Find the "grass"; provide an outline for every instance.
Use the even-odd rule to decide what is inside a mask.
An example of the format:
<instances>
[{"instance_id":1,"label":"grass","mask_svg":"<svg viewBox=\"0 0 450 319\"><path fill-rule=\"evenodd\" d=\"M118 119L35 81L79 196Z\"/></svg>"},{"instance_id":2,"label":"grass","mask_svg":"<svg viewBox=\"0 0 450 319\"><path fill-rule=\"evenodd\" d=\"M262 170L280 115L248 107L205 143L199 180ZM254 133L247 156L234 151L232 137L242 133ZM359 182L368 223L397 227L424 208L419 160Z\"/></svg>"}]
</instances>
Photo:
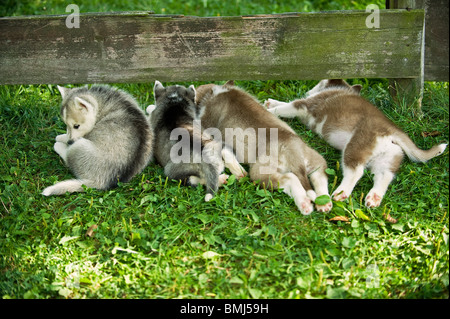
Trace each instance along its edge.
<instances>
[{"instance_id":1,"label":"grass","mask_svg":"<svg viewBox=\"0 0 450 319\"><path fill-rule=\"evenodd\" d=\"M204 203L204 189L181 187L178 182L166 180L162 168L153 163L130 182L110 191L87 190L83 193L46 198L39 194L48 185L73 177L52 149L55 136L64 132L65 127L59 116L60 95L53 85L0 86L0 278L0 297L5 298L337 298L449 298L448 151L426 164L415 164L406 159L378 209L367 209L360 201L373 183L370 174L366 173L355 189L350 201L335 204L330 214L314 213L309 216L301 215L292 200L280 191L272 192L256 186L246 178L226 184L210 202ZM437 143L448 141L449 83L426 83L422 116L412 119L409 107L391 100L387 80L350 80L363 85L363 95L382 109L390 118L407 132L420 148L428 148ZM281 100L289 100L301 96L314 85L315 81L239 81L239 85L262 101L269 97ZM330 170L330 191L343 178L338 166L341 155L295 120L287 121L307 143L319 151L327 160ZM143 108L153 102L152 83L117 85L135 96ZM43 5L52 14L53 0L14 9L16 13L39 13ZM164 6L174 5L173 13L190 13L182 5L167 0ZM236 14L233 1L225 10L223 14ZM439 136L422 137L422 132L439 131ZM275 5L260 6L267 12L275 11ZM202 7L203 1L191 1L194 7ZM385 219L387 213L398 221L394 223ZM334 217L345 217L347 221L329 221ZM131 2L130 9L140 9L137 2ZM251 4L243 6L240 11L251 10ZM216 2L207 1L207 9Z\"/></svg>"}]
</instances>

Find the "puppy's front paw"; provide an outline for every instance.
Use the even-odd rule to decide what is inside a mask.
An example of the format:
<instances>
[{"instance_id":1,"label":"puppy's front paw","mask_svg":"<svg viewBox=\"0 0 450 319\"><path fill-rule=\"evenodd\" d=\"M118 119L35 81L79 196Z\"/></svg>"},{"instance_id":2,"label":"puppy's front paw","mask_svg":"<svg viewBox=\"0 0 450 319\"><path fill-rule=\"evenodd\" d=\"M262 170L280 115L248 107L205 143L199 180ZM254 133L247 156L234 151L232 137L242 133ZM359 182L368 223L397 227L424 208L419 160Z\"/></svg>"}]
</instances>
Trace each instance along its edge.
<instances>
[{"instance_id":1,"label":"puppy's front paw","mask_svg":"<svg viewBox=\"0 0 450 319\"><path fill-rule=\"evenodd\" d=\"M54 145L54 149L56 153L60 155L61 157L65 157L65 155L67 151L67 144L66 144L62 142L56 142Z\"/></svg>"},{"instance_id":2,"label":"puppy's front paw","mask_svg":"<svg viewBox=\"0 0 450 319\"><path fill-rule=\"evenodd\" d=\"M69 139L69 138L68 134L63 134L56 136L55 140L57 141L55 142L59 142L67 144Z\"/></svg>"}]
</instances>

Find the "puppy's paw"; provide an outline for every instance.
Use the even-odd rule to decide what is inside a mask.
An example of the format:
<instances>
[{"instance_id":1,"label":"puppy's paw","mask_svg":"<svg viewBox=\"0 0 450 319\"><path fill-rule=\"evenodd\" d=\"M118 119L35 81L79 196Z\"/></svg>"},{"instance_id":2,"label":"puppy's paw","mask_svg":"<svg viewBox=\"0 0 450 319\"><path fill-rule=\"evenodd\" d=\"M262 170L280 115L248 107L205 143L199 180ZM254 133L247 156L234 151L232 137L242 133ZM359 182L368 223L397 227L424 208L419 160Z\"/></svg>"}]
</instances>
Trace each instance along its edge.
<instances>
[{"instance_id":1,"label":"puppy's paw","mask_svg":"<svg viewBox=\"0 0 450 319\"><path fill-rule=\"evenodd\" d=\"M225 166L230 170L231 174L232 174L238 179L242 178L248 175L247 171L236 161L235 161L230 164L229 164L225 162L226 165Z\"/></svg>"},{"instance_id":2,"label":"puppy's paw","mask_svg":"<svg viewBox=\"0 0 450 319\"><path fill-rule=\"evenodd\" d=\"M220 186L227 183L227 181L229 177L230 176L226 174L222 174L219 176L218 183L219 181L219 186Z\"/></svg>"},{"instance_id":3,"label":"puppy's paw","mask_svg":"<svg viewBox=\"0 0 450 319\"><path fill-rule=\"evenodd\" d=\"M300 211L303 215L308 215L312 213L314 209L312 202L308 199L306 198L305 200L301 201L298 207Z\"/></svg>"},{"instance_id":4,"label":"puppy's paw","mask_svg":"<svg viewBox=\"0 0 450 319\"><path fill-rule=\"evenodd\" d=\"M333 200L338 201L343 201L348 198L348 196L344 190L339 190L339 189L335 191L332 196L333 196Z\"/></svg>"},{"instance_id":5,"label":"puppy's paw","mask_svg":"<svg viewBox=\"0 0 450 319\"><path fill-rule=\"evenodd\" d=\"M326 204L322 205L317 205L316 203L316 210L320 212L328 212L332 209L333 205L330 199L330 202Z\"/></svg>"},{"instance_id":6,"label":"puppy's paw","mask_svg":"<svg viewBox=\"0 0 450 319\"><path fill-rule=\"evenodd\" d=\"M264 102L264 106L268 109L275 107L280 103L279 101L272 99L268 98L270 99L268 99Z\"/></svg>"},{"instance_id":7,"label":"puppy's paw","mask_svg":"<svg viewBox=\"0 0 450 319\"><path fill-rule=\"evenodd\" d=\"M235 175L238 180L242 178L247 176L248 174L248 173L243 167L241 171L239 172L241 173L235 174Z\"/></svg>"},{"instance_id":8,"label":"puppy's paw","mask_svg":"<svg viewBox=\"0 0 450 319\"><path fill-rule=\"evenodd\" d=\"M63 134L56 136L55 140L57 141L55 142L59 142L67 144L69 139L69 138L68 134Z\"/></svg>"},{"instance_id":9,"label":"puppy's paw","mask_svg":"<svg viewBox=\"0 0 450 319\"><path fill-rule=\"evenodd\" d=\"M67 165L67 153L68 145L62 142L56 142L54 145L54 149L56 153L60 156L64 163Z\"/></svg>"},{"instance_id":10,"label":"puppy's paw","mask_svg":"<svg viewBox=\"0 0 450 319\"><path fill-rule=\"evenodd\" d=\"M42 191L42 193L41 194L45 196L49 196L53 194L53 187L51 186L46 188Z\"/></svg>"},{"instance_id":11,"label":"puppy's paw","mask_svg":"<svg viewBox=\"0 0 450 319\"><path fill-rule=\"evenodd\" d=\"M155 110L156 106L157 105L149 105L146 109L147 114L149 114L149 115Z\"/></svg>"},{"instance_id":12,"label":"puppy's paw","mask_svg":"<svg viewBox=\"0 0 450 319\"><path fill-rule=\"evenodd\" d=\"M366 197L365 199L365 203L366 207L372 208L375 207L379 207L381 203L382 199L383 198L374 192L370 192Z\"/></svg>"},{"instance_id":13,"label":"puppy's paw","mask_svg":"<svg viewBox=\"0 0 450 319\"><path fill-rule=\"evenodd\" d=\"M196 176L192 175L193 176L189 176L188 181L188 185L193 186L191 187L195 187L199 185L200 184L205 184L203 180Z\"/></svg>"}]
</instances>

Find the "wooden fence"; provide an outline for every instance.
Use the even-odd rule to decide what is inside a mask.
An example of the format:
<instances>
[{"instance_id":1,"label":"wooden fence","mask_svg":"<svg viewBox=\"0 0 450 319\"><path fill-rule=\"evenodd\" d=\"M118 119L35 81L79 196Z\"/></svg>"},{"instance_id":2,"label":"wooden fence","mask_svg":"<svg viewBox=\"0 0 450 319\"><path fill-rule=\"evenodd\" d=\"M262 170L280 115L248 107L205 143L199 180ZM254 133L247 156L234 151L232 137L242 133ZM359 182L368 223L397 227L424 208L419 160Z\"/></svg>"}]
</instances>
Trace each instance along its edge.
<instances>
[{"instance_id":1,"label":"wooden fence","mask_svg":"<svg viewBox=\"0 0 450 319\"><path fill-rule=\"evenodd\" d=\"M157 15L150 12L92 13L80 14L79 28L68 28L66 24L68 16L32 16L0 18L0 84L39 84L149 82L156 80L174 82L183 81L249 80L348 78L379 78L402 79L403 83L423 84L425 65L441 70L425 60L424 31L425 11L421 9L391 9L379 11L379 27L368 27L367 22L370 12L360 11L343 11L312 13L297 13L232 17L208 17L204 18L176 15ZM447 78L436 77L448 81L448 44L447 40Z\"/></svg>"}]
</instances>

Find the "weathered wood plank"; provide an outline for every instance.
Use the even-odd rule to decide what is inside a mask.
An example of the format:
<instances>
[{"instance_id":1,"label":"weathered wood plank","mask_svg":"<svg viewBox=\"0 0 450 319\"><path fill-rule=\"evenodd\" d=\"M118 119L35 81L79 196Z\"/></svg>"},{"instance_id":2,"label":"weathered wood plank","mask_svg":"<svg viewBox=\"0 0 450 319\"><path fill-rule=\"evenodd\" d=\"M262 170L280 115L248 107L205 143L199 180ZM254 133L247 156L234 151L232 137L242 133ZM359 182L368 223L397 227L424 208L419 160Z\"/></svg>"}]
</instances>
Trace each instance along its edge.
<instances>
[{"instance_id":1,"label":"weathered wood plank","mask_svg":"<svg viewBox=\"0 0 450 319\"><path fill-rule=\"evenodd\" d=\"M13 18L0 18L0 84L79 83L148 82L158 79L162 81L227 80L308 79L337 78L415 78L420 77L421 49L424 15L424 10L380 10L380 28L367 28L365 22L369 13L362 11L344 11L320 13L300 13L243 17L221 17L205 18L178 16L164 16L144 13L112 15L82 14L80 18L80 29L65 27L66 16L40 16Z\"/></svg>"}]
</instances>

